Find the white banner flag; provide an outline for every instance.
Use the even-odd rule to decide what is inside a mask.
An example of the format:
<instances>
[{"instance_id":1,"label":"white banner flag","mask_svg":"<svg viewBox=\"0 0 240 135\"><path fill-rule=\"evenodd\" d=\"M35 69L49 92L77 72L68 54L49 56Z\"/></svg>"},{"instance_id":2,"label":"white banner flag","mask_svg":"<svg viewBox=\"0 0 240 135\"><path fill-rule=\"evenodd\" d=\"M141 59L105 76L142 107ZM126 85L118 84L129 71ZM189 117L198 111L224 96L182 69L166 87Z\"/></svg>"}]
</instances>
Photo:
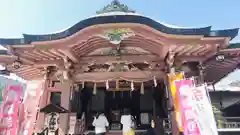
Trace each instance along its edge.
<instances>
[{"instance_id":1,"label":"white banner flag","mask_svg":"<svg viewBox=\"0 0 240 135\"><path fill-rule=\"evenodd\" d=\"M218 133L215 118L213 112L211 103L208 97L207 91L205 86L198 86L200 87L196 87L192 88L193 95L193 99L195 103L195 105L194 110L197 116L199 122L198 124L201 135L218 135Z\"/></svg>"}]
</instances>

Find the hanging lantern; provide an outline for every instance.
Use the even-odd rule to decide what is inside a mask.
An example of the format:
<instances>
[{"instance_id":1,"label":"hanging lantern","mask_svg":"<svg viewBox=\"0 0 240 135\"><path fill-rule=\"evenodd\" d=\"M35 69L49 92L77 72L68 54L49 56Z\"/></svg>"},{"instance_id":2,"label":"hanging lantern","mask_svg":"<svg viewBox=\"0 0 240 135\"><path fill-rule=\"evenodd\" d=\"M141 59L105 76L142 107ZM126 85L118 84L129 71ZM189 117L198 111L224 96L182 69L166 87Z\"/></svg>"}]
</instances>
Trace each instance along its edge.
<instances>
[{"instance_id":1,"label":"hanging lantern","mask_svg":"<svg viewBox=\"0 0 240 135\"><path fill-rule=\"evenodd\" d=\"M58 128L58 121L57 123L58 119L58 116L59 118L58 114L54 113L52 113L48 116L49 118L48 126L49 128L50 133L51 132L55 132Z\"/></svg>"},{"instance_id":2,"label":"hanging lantern","mask_svg":"<svg viewBox=\"0 0 240 135\"><path fill-rule=\"evenodd\" d=\"M93 89L93 95L96 95L97 91L97 85L95 81Z\"/></svg>"},{"instance_id":3,"label":"hanging lantern","mask_svg":"<svg viewBox=\"0 0 240 135\"><path fill-rule=\"evenodd\" d=\"M141 86L140 92L143 96L144 94L144 83L142 81Z\"/></svg>"},{"instance_id":4,"label":"hanging lantern","mask_svg":"<svg viewBox=\"0 0 240 135\"><path fill-rule=\"evenodd\" d=\"M134 88L134 84L132 80L131 85L131 89L133 92Z\"/></svg>"},{"instance_id":5,"label":"hanging lantern","mask_svg":"<svg viewBox=\"0 0 240 135\"><path fill-rule=\"evenodd\" d=\"M109 87L109 83L107 79L106 84L106 88L108 91Z\"/></svg>"},{"instance_id":6,"label":"hanging lantern","mask_svg":"<svg viewBox=\"0 0 240 135\"><path fill-rule=\"evenodd\" d=\"M82 90L85 86L85 83L86 82L82 81Z\"/></svg>"},{"instance_id":7,"label":"hanging lantern","mask_svg":"<svg viewBox=\"0 0 240 135\"><path fill-rule=\"evenodd\" d=\"M156 76L154 76L154 81L153 79L154 83L154 87L157 87L157 83Z\"/></svg>"},{"instance_id":8,"label":"hanging lantern","mask_svg":"<svg viewBox=\"0 0 240 135\"><path fill-rule=\"evenodd\" d=\"M18 60L16 60L14 61L12 66L13 66L14 69L19 69L21 67L22 63L19 59L18 57Z\"/></svg>"}]
</instances>

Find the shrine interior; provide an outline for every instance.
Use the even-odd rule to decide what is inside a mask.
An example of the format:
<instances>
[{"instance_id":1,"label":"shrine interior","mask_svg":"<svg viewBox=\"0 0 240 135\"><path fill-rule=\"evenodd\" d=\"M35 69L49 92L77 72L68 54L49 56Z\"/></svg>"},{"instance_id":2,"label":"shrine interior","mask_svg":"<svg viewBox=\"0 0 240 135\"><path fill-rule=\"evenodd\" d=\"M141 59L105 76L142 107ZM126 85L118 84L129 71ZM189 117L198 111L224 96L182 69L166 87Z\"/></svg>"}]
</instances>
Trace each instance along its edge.
<instances>
[{"instance_id":1,"label":"shrine interior","mask_svg":"<svg viewBox=\"0 0 240 135\"><path fill-rule=\"evenodd\" d=\"M165 86L163 82L159 82L155 88L152 81L147 82L143 90L140 83L135 85L133 90L131 90L131 86L130 82L124 81L122 80L117 83L110 82L110 88L106 89L101 83L97 89L96 93L94 93L94 83L85 83L83 89L82 84L75 85L71 97L70 96L71 105L70 109L72 113L77 113L77 119L81 119L82 115L85 114L87 129L89 130L93 130L92 121L97 112L104 112L110 124L110 130L121 130L120 119L124 108L129 108L131 113L136 119L137 129L145 129L150 126L150 120L152 115L158 116L164 118L168 118L167 112L167 108L166 93Z\"/></svg>"}]
</instances>

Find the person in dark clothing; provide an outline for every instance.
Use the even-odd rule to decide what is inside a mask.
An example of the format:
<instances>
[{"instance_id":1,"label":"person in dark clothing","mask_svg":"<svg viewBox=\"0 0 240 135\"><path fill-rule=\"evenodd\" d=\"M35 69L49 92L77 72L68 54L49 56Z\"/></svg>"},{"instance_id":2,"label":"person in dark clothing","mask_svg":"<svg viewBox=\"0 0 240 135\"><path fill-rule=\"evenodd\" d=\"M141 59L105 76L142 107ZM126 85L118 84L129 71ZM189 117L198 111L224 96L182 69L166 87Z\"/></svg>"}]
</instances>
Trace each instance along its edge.
<instances>
[{"instance_id":1,"label":"person in dark clothing","mask_svg":"<svg viewBox=\"0 0 240 135\"><path fill-rule=\"evenodd\" d=\"M163 121L164 120L158 117L152 117L151 124L151 128L147 130L145 134L143 135L164 135Z\"/></svg>"},{"instance_id":2,"label":"person in dark clothing","mask_svg":"<svg viewBox=\"0 0 240 135\"><path fill-rule=\"evenodd\" d=\"M83 114L87 112L87 108L88 108L89 101L91 98L91 94L89 90L88 91L87 87L82 88L84 89L79 90L79 94L78 94L80 97L80 109L77 110L77 119L81 119Z\"/></svg>"}]
</instances>

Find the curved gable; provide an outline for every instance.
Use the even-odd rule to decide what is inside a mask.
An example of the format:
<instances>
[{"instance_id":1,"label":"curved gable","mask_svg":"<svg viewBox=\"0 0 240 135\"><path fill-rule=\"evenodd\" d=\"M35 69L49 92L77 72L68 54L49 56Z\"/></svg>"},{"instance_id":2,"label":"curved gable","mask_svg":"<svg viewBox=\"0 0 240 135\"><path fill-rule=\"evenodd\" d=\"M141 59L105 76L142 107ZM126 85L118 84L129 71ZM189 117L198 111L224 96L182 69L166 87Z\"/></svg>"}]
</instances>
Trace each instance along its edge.
<instances>
[{"instance_id":1,"label":"curved gable","mask_svg":"<svg viewBox=\"0 0 240 135\"><path fill-rule=\"evenodd\" d=\"M146 17L133 15L113 15L111 16L98 16L86 19L81 21L69 28L61 32L52 34L41 35L23 34L23 38L17 39L0 39L0 44L5 45L31 44L29 43L33 42L38 41L48 41L61 39L72 35L79 31L88 27L100 24L119 23L133 23L145 25L167 34L180 35L202 35L206 37L230 37L232 40L238 33L238 29L219 30L211 31L211 26L207 27L199 28L172 28Z\"/></svg>"}]
</instances>

